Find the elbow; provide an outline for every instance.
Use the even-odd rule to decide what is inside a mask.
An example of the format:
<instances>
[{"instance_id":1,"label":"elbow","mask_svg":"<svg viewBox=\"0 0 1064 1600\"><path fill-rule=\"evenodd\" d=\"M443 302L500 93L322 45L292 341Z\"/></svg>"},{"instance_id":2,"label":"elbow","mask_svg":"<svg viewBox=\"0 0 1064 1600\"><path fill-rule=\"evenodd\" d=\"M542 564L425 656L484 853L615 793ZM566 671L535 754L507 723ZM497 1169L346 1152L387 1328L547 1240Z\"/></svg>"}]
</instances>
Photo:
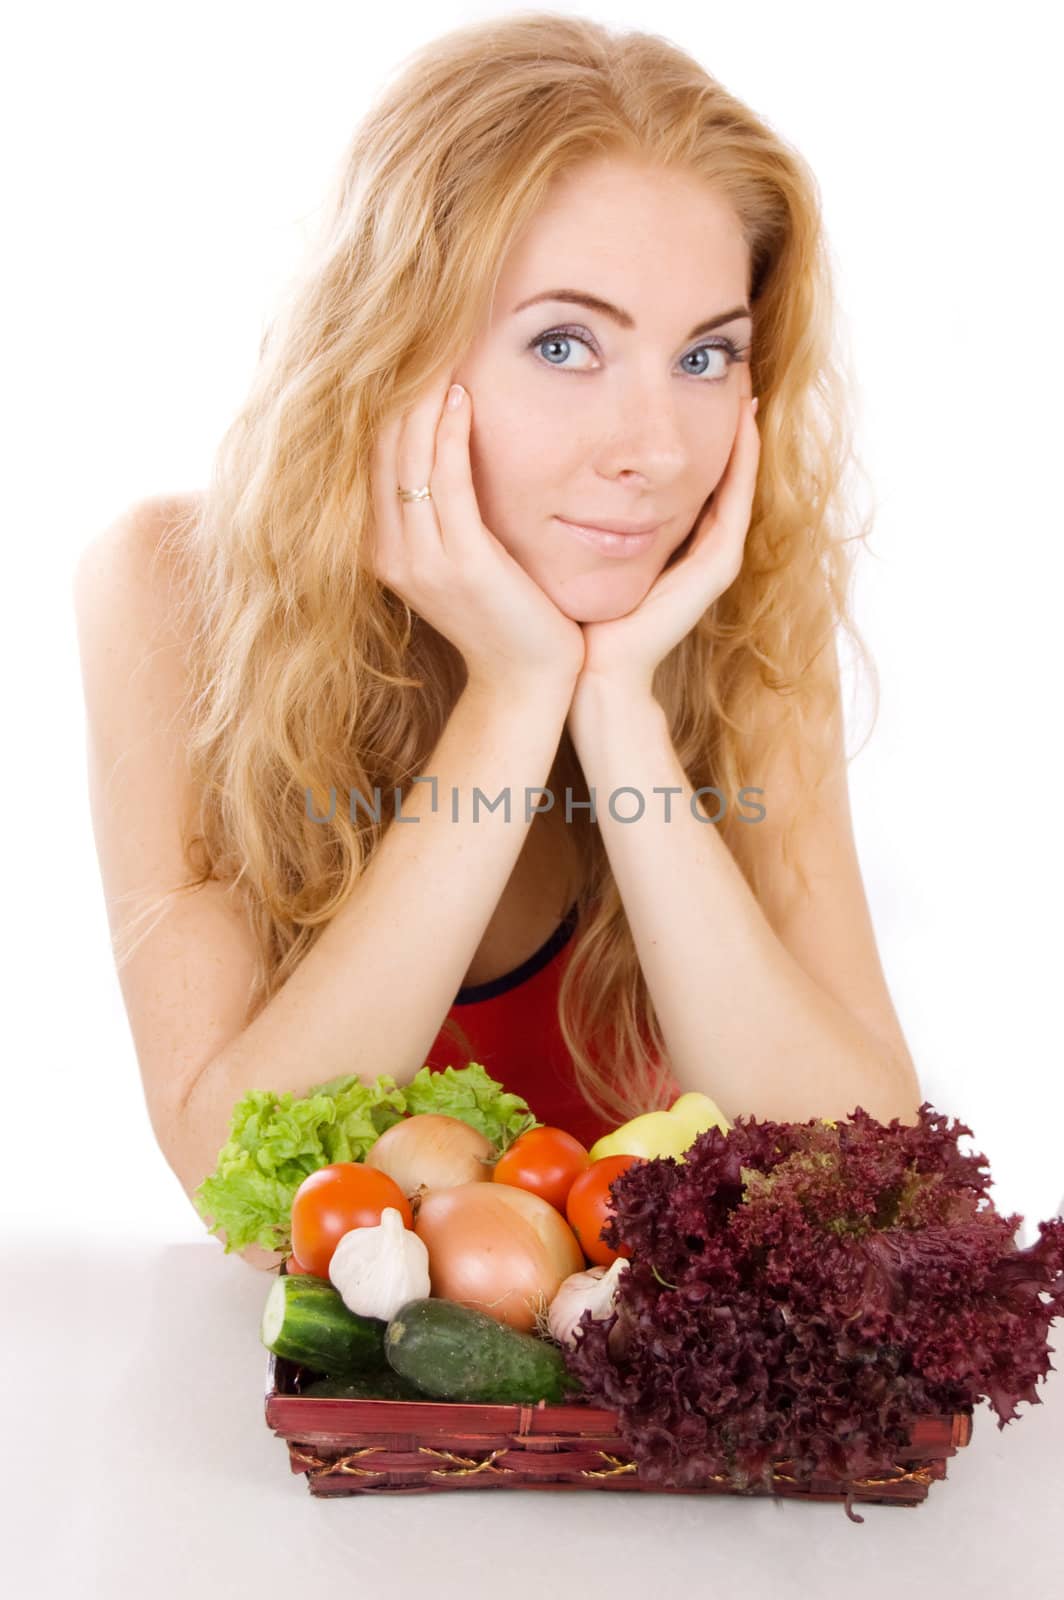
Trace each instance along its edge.
<instances>
[{"instance_id":1,"label":"elbow","mask_svg":"<svg viewBox=\"0 0 1064 1600\"><path fill-rule=\"evenodd\" d=\"M920 1120L919 1109L907 1101L899 1107L884 1113L878 1120L882 1121L885 1126L889 1126L890 1122L896 1118L902 1125L911 1126L917 1126Z\"/></svg>"},{"instance_id":2,"label":"elbow","mask_svg":"<svg viewBox=\"0 0 1064 1600\"><path fill-rule=\"evenodd\" d=\"M164 1109L149 1104L152 1128L158 1148L200 1221L206 1225L210 1236L218 1239L228 1255L238 1255L253 1268L262 1271L277 1271L288 1252L271 1251L253 1244L239 1250L228 1250L225 1230L214 1228L214 1218L203 1212L196 1194L204 1181L216 1168L219 1148L213 1137L205 1144L203 1136L193 1125L196 1109L192 1101L193 1091L202 1078L202 1073L188 1087L179 1100L171 1100ZM209 1157L204 1153L208 1148L215 1152Z\"/></svg>"},{"instance_id":3,"label":"elbow","mask_svg":"<svg viewBox=\"0 0 1064 1600\"><path fill-rule=\"evenodd\" d=\"M164 1157L200 1221L207 1226L209 1235L219 1240L227 1255L237 1255L251 1266L262 1271L276 1271L288 1252L271 1251L254 1244L239 1250L228 1250L226 1231L222 1229L214 1229L214 1217L205 1215L196 1197L201 1184L213 1169L213 1163L205 1163L204 1158L190 1151L188 1139L179 1137L179 1132L187 1132L186 1126L175 1122L169 1137L157 1138Z\"/></svg>"},{"instance_id":4,"label":"elbow","mask_svg":"<svg viewBox=\"0 0 1064 1600\"><path fill-rule=\"evenodd\" d=\"M239 1252L240 1257L253 1267L265 1271L276 1271L285 1257L283 1253L266 1251L255 1245L251 1245Z\"/></svg>"},{"instance_id":5,"label":"elbow","mask_svg":"<svg viewBox=\"0 0 1064 1600\"><path fill-rule=\"evenodd\" d=\"M893 1092L887 1095L872 1097L859 1101L867 1111L886 1127L896 1118L904 1125L917 1126L920 1121L920 1106L922 1102L920 1087L912 1061L900 1062L894 1077Z\"/></svg>"},{"instance_id":6,"label":"elbow","mask_svg":"<svg viewBox=\"0 0 1064 1600\"><path fill-rule=\"evenodd\" d=\"M914 1062L907 1048L905 1048L898 1062L897 1074L900 1087L898 1093L898 1107L893 1114L905 1125L916 1126L920 1121L920 1107L924 1102L924 1098Z\"/></svg>"},{"instance_id":7,"label":"elbow","mask_svg":"<svg viewBox=\"0 0 1064 1600\"><path fill-rule=\"evenodd\" d=\"M896 1117L903 1125L916 1126L920 1122L919 1110L923 1097L913 1058L899 1029L895 1028L890 1035L872 1035L866 1028L865 1035L867 1050L864 1056L861 1081L865 1087L862 1095L860 1083L853 1087L849 1116L857 1104L886 1127Z\"/></svg>"},{"instance_id":8,"label":"elbow","mask_svg":"<svg viewBox=\"0 0 1064 1600\"><path fill-rule=\"evenodd\" d=\"M199 1219L206 1225L209 1236L218 1240L227 1256L238 1256L250 1266L261 1271L276 1272L287 1255L288 1251L271 1251L253 1243L241 1249L230 1248L225 1227L215 1227L215 1218L205 1214L196 1198L196 1193L202 1178L197 1176L194 1181L178 1174L179 1180Z\"/></svg>"}]
</instances>

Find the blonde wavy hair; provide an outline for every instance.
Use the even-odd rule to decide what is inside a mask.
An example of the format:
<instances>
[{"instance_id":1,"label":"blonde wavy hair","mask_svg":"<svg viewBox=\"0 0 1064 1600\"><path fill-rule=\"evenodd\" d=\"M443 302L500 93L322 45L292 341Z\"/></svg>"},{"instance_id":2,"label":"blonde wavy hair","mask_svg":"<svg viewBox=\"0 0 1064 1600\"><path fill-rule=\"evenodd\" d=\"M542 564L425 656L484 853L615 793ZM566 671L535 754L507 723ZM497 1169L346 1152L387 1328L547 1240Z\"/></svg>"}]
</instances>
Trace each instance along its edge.
<instances>
[{"instance_id":1,"label":"blonde wavy hair","mask_svg":"<svg viewBox=\"0 0 1064 1600\"><path fill-rule=\"evenodd\" d=\"M561 174L592 158L634 159L700 176L731 204L749 247L754 334L751 361L762 447L756 496L740 575L661 664L653 684L689 782L735 797L782 743L801 753L809 730L840 714L835 630L845 626L868 666L875 668L848 611L853 542L866 539L871 519L856 523L845 481L855 461L849 429L850 379L839 349L831 270L815 179L801 157L682 50L663 38L543 11L462 26L416 52L368 112L343 159L318 234L266 331L247 399L218 447L206 493L164 536L191 636L188 754L201 796L197 833L182 841L192 878L154 906L216 878L240 896L259 943L259 966L248 1000L249 1022L292 973L352 892L388 826L360 808L354 821L338 806L328 827L308 817L307 794L407 791L439 740L466 676L459 652L373 576L370 453L381 421L410 407L432 374L469 348L491 303L505 252ZM559 1020L584 1100L609 1123L670 1102L665 1046L599 832L579 808L575 836L582 868L577 932L559 998ZM756 896L760 885L748 824L728 805L717 826ZM548 785L586 800L587 790L566 731ZM826 774L802 770L806 805ZM781 840L790 861L794 818Z\"/></svg>"}]
</instances>

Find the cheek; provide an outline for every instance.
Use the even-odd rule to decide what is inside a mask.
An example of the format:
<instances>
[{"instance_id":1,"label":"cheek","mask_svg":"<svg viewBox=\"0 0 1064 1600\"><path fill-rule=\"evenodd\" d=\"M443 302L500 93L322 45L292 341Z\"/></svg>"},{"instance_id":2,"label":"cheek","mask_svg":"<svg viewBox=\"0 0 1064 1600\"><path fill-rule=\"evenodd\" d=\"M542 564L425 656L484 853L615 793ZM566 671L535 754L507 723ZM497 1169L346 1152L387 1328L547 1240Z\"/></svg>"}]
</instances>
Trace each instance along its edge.
<instances>
[{"instance_id":1,"label":"cheek","mask_svg":"<svg viewBox=\"0 0 1064 1600\"><path fill-rule=\"evenodd\" d=\"M526 570L542 557L536 537L543 514L543 501L550 470L541 451L521 427L517 415L495 413L479 430L474 422L470 445L470 466L475 499L482 522L501 545Z\"/></svg>"},{"instance_id":2,"label":"cheek","mask_svg":"<svg viewBox=\"0 0 1064 1600\"><path fill-rule=\"evenodd\" d=\"M470 464L475 493L483 521L506 549L526 566L544 559L543 545L551 517L562 505L558 487L570 470L573 438L560 429L557 415L546 418L522 403L520 395L493 392L489 401L483 401L479 425L475 409L470 444Z\"/></svg>"},{"instance_id":3,"label":"cheek","mask_svg":"<svg viewBox=\"0 0 1064 1600\"><path fill-rule=\"evenodd\" d=\"M668 544L662 546L662 550L659 554L659 570L663 570L677 561L682 560L691 545L697 523L697 518L694 524L689 524L685 527L681 526L680 530L670 538Z\"/></svg>"},{"instance_id":4,"label":"cheek","mask_svg":"<svg viewBox=\"0 0 1064 1600\"><path fill-rule=\"evenodd\" d=\"M527 415L523 420L520 408L510 400L501 397L483 405L479 417L475 406L470 439L470 461L475 487L490 498L505 493L520 495L527 480L536 478L541 457L538 436L530 437Z\"/></svg>"},{"instance_id":5,"label":"cheek","mask_svg":"<svg viewBox=\"0 0 1064 1600\"><path fill-rule=\"evenodd\" d=\"M670 535L668 541L659 548L658 555L664 554L664 558L668 559L679 549L692 534L702 512L701 507L695 519L688 519L680 524L677 530Z\"/></svg>"},{"instance_id":6,"label":"cheek","mask_svg":"<svg viewBox=\"0 0 1064 1600\"><path fill-rule=\"evenodd\" d=\"M706 499L724 475L734 444L739 420L739 406L729 406L726 412L715 419L715 425L707 435L701 451L701 470L706 487L705 493Z\"/></svg>"}]
</instances>

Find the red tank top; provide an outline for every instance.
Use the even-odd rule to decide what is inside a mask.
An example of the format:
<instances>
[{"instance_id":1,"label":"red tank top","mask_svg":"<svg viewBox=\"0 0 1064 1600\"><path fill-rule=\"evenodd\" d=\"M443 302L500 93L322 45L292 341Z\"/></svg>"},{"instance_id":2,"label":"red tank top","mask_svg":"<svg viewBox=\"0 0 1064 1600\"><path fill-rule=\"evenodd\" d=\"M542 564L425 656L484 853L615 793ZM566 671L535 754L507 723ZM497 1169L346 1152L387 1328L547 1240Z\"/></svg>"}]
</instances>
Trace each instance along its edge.
<instances>
[{"instance_id":1,"label":"red tank top","mask_svg":"<svg viewBox=\"0 0 1064 1600\"><path fill-rule=\"evenodd\" d=\"M508 1091L522 1096L539 1122L564 1129L588 1147L619 1124L622 1118L604 1122L586 1103L578 1088L557 1017L557 998L566 964L572 952L578 911L575 902L560 925L540 949L514 971L490 982L461 988L448 1014L467 1033L471 1048L468 1057L443 1027L438 1035L426 1062L433 1070L463 1066L470 1059L480 1062L491 1076ZM672 1099L681 1092L676 1085Z\"/></svg>"}]
</instances>

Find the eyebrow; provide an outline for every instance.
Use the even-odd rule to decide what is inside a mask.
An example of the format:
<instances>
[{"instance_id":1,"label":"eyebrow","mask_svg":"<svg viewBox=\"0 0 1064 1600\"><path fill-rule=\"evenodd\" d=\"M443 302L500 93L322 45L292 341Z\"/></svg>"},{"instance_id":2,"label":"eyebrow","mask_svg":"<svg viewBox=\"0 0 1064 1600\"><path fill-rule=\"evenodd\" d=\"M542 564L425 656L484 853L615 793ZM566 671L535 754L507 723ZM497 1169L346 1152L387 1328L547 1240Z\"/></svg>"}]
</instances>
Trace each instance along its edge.
<instances>
[{"instance_id":1,"label":"eyebrow","mask_svg":"<svg viewBox=\"0 0 1064 1600\"><path fill-rule=\"evenodd\" d=\"M520 302L514 309L514 314L542 301L560 301L578 304L608 317L622 327L629 330L635 327L635 321L631 314L600 297L584 291L563 288L550 290ZM709 318L692 329L686 339L692 339L732 321L751 316L750 308L743 304Z\"/></svg>"}]
</instances>

